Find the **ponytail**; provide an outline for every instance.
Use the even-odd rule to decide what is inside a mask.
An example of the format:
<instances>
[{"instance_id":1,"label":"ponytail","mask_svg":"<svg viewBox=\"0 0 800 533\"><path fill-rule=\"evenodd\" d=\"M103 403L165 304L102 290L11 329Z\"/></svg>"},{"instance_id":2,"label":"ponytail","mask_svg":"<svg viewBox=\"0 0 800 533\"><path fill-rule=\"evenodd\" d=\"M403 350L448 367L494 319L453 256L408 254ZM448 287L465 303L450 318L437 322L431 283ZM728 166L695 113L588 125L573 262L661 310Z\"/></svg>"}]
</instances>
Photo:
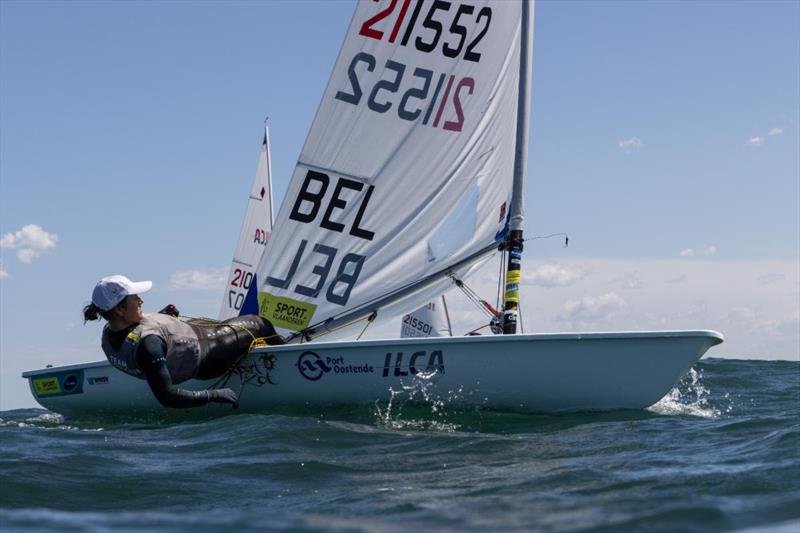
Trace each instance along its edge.
<instances>
[{"instance_id":1,"label":"ponytail","mask_svg":"<svg viewBox=\"0 0 800 533\"><path fill-rule=\"evenodd\" d=\"M94 303L90 303L83 308L84 325L88 321L93 321L97 320L101 317L107 320L109 319L110 312L104 311L95 305Z\"/></svg>"}]
</instances>

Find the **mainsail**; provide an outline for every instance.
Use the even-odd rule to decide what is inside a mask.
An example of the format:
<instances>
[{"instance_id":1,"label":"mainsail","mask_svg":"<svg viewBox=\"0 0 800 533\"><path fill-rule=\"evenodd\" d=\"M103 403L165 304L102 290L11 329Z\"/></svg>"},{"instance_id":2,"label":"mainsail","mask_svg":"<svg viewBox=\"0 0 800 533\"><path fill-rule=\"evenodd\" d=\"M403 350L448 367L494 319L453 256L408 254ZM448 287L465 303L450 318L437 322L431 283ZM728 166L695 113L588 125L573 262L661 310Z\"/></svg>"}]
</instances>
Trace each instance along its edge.
<instances>
[{"instance_id":1,"label":"mainsail","mask_svg":"<svg viewBox=\"0 0 800 533\"><path fill-rule=\"evenodd\" d=\"M523 3L475 0L460 2L427 2L407 0L360 1L359 2L275 223L275 229L257 269L260 313L278 327L311 338L367 317L389 318L413 310L450 288L450 275L464 275L495 251L506 235L512 198L518 108L521 41L530 38L529 30L523 31Z\"/></svg>"},{"instance_id":2,"label":"mainsail","mask_svg":"<svg viewBox=\"0 0 800 533\"><path fill-rule=\"evenodd\" d=\"M268 128L265 128L257 169L249 197L245 216L236 249L233 258L219 314L219 321L239 315L245 307L246 297L249 287L254 282L255 270L262 256L271 233L273 215L271 169Z\"/></svg>"}]
</instances>

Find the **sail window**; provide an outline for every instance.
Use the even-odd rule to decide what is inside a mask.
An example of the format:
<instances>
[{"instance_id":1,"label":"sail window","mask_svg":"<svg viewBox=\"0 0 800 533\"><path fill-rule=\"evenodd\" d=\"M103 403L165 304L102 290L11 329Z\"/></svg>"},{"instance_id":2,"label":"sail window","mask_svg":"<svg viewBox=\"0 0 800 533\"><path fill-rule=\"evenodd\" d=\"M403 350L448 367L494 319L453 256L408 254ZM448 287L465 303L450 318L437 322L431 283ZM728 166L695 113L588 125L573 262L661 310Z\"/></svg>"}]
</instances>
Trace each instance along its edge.
<instances>
[{"instance_id":1,"label":"sail window","mask_svg":"<svg viewBox=\"0 0 800 533\"><path fill-rule=\"evenodd\" d=\"M474 234L476 225L476 217L478 198L479 193L477 184L473 183L468 189L444 221L436 230L428 242L428 263L435 262L447 257L464 245Z\"/></svg>"}]
</instances>

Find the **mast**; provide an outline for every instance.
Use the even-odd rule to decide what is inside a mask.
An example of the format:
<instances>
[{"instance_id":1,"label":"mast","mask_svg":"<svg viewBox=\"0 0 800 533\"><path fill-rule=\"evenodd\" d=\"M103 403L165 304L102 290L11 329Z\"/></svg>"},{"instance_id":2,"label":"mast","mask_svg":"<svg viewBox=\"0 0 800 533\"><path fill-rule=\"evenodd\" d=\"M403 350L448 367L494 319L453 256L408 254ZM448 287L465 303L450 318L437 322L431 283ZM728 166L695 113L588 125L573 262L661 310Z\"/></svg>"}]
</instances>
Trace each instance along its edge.
<instances>
[{"instance_id":1,"label":"mast","mask_svg":"<svg viewBox=\"0 0 800 533\"><path fill-rule=\"evenodd\" d=\"M504 302L503 325L503 334L516 334L519 311L519 288L521 281L521 256L523 248L524 205L525 179L527 160L530 105L531 63L533 28L533 14L534 0L522 0L522 10L520 40L520 63L515 155L512 198L510 208L509 235L506 244L508 255Z\"/></svg>"}]
</instances>

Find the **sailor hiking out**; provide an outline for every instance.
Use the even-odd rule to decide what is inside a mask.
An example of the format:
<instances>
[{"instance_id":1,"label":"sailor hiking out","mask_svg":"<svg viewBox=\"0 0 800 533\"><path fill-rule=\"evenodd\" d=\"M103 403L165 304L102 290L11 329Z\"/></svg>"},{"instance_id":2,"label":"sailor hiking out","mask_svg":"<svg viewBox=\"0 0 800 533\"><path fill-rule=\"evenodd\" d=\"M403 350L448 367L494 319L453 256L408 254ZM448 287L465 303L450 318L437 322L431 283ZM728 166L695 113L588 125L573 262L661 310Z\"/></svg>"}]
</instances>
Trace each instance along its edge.
<instances>
[{"instance_id":1,"label":"sailor hiking out","mask_svg":"<svg viewBox=\"0 0 800 533\"><path fill-rule=\"evenodd\" d=\"M254 340L258 339L273 345L285 343L268 321L257 315L245 315L231 318L221 322L199 319L181 320L175 306L169 305L157 313L143 313L141 295L152 288L151 281L133 282L124 276L115 275L101 279L94 288L92 302L83 309L85 321L97 320L101 317L107 320L101 339L102 349L112 365L129 375L146 380L158 401L165 407L184 408L206 405L211 402L232 404L235 408L238 400L233 390L227 388L193 391L175 386L190 379L206 380L222 376L247 354Z\"/></svg>"}]
</instances>

